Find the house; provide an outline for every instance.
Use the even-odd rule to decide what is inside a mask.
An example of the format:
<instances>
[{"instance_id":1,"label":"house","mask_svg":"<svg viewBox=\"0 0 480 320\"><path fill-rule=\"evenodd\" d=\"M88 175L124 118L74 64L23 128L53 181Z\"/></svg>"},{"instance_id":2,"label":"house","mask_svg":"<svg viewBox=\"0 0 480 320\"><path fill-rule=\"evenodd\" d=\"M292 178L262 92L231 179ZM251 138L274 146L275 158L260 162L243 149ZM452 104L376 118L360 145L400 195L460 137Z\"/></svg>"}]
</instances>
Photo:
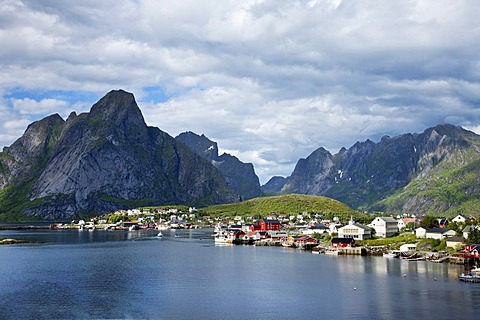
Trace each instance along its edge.
<instances>
[{"instance_id":1,"label":"house","mask_svg":"<svg viewBox=\"0 0 480 320\"><path fill-rule=\"evenodd\" d=\"M416 246L418 245L415 244L404 244L400 246L399 251L402 252L414 251L416 250Z\"/></svg>"},{"instance_id":2,"label":"house","mask_svg":"<svg viewBox=\"0 0 480 320\"><path fill-rule=\"evenodd\" d=\"M416 223L416 219L414 218L402 218L397 220L398 222L398 226L397 226L399 230L401 230L406 229L408 224L411 223L412 223L414 227Z\"/></svg>"},{"instance_id":3,"label":"house","mask_svg":"<svg viewBox=\"0 0 480 320\"><path fill-rule=\"evenodd\" d=\"M355 240L352 238L332 238L331 243L332 243L332 247L337 248L341 248L354 247L355 245Z\"/></svg>"},{"instance_id":4,"label":"house","mask_svg":"<svg viewBox=\"0 0 480 320\"><path fill-rule=\"evenodd\" d=\"M296 239L296 243L300 245L312 244L316 244L319 242L316 239L309 236L302 236Z\"/></svg>"},{"instance_id":5,"label":"house","mask_svg":"<svg viewBox=\"0 0 480 320\"><path fill-rule=\"evenodd\" d=\"M349 222L349 224L342 227L338 229L338 238L352 238L360 240L368 239L371 238L371 229L368 227L360 224L356 224L352 219Z\"/></svg>"},{"instance_id":6,"label":"house","mask_svg":"<svg viewBox=\"0 0 480 320\"><path fill-rule=\"evenodd\" d=\"M253 231L258 230L266 231L271 230L280 230L281 228L281 224L278 220L274 219L263 219L258 222L256 222L252 225L250 229Z\"/></svg>"},{"instance_id":7,"label":"house","mask_svg":"<svg viewBox=\"0 0 480 320\"><path fill-rule=\"evenodd\" d=\"M329 230L325 225L317 223L313 223L315 224L310 224L308 228L303 230L302 229L302 234L307 235L311 235L315 233L320 234L328 233Z\"/></svg>"},{"instance_id":8,"label":"house","mask_svg":"<svg viewBox=\"0 0 480 320\"><path fill-rule=\"evenodd\" d=\"M469 218L463 215L460 214L458 215L454 218L453 217L452 222L460 223L464 223L468 220L470 220Z\"/></svg>"},{"instance_id":9,"label":"house","mask_svg":"<svg viewBox=\"0 0 480 320\"><path fill-rule=\"evenodd\" d=\"M467 225L462 231L463 236L466 240L468 238L471 231L475 229L479 230L479 227L474 225Z\"/></svg>"},{"instance_id":10,"label":"house","mask_svg":"<svg viewBox=\"0 0 480 320\"><path fill-rule=\"evenodd\" d=\"M415 234L417 238L426 238L426 233L427 229L423 227L420 227L415 229Z\"/></svg>"},{"instance_id":11,"label":"house","mask_svg":"<svg viewBox=\"0 0 480 320\"><path fill-rule=\"evenodd\" d=\"M454 237L456 234L457 233L453 230L446 228L434 228L427 230L426 237L426 238L439 239L441 240L450 237Z\"/></svg>"},{"instance_id":12,"label":"house","mask_svg":"<svg viewBox=\"0 0 480 320\"><path fill-rule=\"evenodd\" d=\"M398 221L395 219L391 217L376 217L368 226L374 229L377 236L382 237L390 237L398 233Z\"/></svg>"},{"instance_id":13,"label":"house","mask_svg":"<svg viewBox=\"0 0 480 320\"><path fill-rule=\"evenodd\" d=\"M282 231L270 230L268 233L270 238L275 239L273 240L283 239L281 238L286 238L288 237L288 233L286 231Z\"/></svg>"},{"instance_id":14,"label":"house","mask_svg":"<svg viewBox=\"0 0 480 320\"><path fill-rule=\"evenodd\" d=\"M437 219L440 229L441 228L445 228L448 224L449 222L447 218L441 218Z\"/></svg>"},{"instance_id":15,"label":"house","mask_svg":"<svg viewBox=\"0 0 480 320\"><path fill-rule=\"evenodd\" d=\"M446 245L448 247L455 249L459 249L463 246L464 240L464 238L462 237L449 237L451 238L447 238Z\"/></svg>"},{"instance_id":16,"label":"house","mask_svg":"<svg viewBox=\"0 0 480 320\"><path fill-rule=\"evenodd\" d=\"M469 244L464 247L464 256L467 258L480 258L480 244Z\"/></svg>"}]
</instances>

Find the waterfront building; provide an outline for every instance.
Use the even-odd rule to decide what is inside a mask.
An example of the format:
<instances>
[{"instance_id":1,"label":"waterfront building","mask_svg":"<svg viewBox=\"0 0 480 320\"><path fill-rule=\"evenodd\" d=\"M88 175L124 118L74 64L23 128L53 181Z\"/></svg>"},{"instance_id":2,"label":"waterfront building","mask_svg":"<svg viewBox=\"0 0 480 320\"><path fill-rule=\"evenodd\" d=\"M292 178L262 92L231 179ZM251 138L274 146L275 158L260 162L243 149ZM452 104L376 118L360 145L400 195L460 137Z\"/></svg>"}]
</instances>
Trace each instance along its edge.
<instances>
[{"instance_id":1,"label":"waterfront building","mask_svg":"<svg viewBox=\"0 0 480 320\"><path fill-rule=\"evenodd\" d=\"M457 234L456 233L455 231L447 228L435 228L427 229L423 227L420 227L415 230L416 237L419 238L424 238L437 239L442 240L449 237L453 237Z\"/></svg>"},{"instance_id":2,"label":"waterfront building","mask_svg":"<svg viewBox=\"0 0 480 320\"><path fill-rule=\"evenodd\" d=\"M332 243L332 247L337 248L343 248L354 247L355 245L355 240L352 238L332 238L331 243Z\"/></svg>"},{"instance_id":3,"label":"waterfront building","mask_svg":"<svg viewBox=\"0 0 480 320\"><path fill-rule=\"evenodd\" d=\"M252 225L250 229L253 231L258 230L264 231L275 230L280 230L281 228L281 224L278 220L274 219L263 219L259 221L257 221Z\"/></svg>"},{"instance_id":4,"label":"waterfront building","mask_svg":"<svg viewBox=\"0 0 480 320\"><path fill-rule=\"evenodd\" d=\"M375 234L380 237L389 237L393 236L398 233L398 221L391 217L377 217L370 223L369 227L373 228L375 230Z\"/></svg>"},{"instance_id":5,"label":"waterfront building","mask_svg":"<svg viewBox=\"0 0 480 320\"><path fill-rule=\"evenodd\" d=\"M346 225L338 229L338 237L341 238L351 238L359 240L363 240L371 238L371 229L367 226L355 223L351 217L351 219L348 225Z\"/></svg>"}]
</instances>

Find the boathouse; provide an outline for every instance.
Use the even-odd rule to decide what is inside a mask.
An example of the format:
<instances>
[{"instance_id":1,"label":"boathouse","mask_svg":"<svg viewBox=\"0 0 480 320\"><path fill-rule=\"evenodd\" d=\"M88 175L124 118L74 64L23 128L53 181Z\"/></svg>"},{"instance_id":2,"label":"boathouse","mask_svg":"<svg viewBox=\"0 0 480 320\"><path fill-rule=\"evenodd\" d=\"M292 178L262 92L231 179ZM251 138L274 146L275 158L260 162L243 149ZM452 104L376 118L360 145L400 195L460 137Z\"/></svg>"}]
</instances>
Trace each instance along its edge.
<instances>
[{"instance_id":1,"label":"boathouse","mask_svg":"<svg viewBox=\"0 0 480 320\"><path fill-rule=\"evenodd\" d=\"M337 248L350 248L355 246L355 240L352 238L332 238L331 243L332 241L332 247Z\"/></svg>"}]
</instances>

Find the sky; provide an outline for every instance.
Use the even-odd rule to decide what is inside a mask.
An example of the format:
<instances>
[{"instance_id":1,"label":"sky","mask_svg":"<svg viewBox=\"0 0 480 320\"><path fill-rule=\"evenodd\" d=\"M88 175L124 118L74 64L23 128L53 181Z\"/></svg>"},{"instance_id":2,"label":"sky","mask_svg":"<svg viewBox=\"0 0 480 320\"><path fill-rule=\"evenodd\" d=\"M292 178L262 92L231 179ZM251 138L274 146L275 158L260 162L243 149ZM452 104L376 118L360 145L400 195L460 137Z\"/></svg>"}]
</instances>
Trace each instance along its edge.
<instances>
[{"instance_id":1,"label":"sky","mask_svg":"<svg viewBox=\"0 0 480 320\"><path fill-rule=\"evenodd\" d=\"M297 161L323 146L334 155L341 148L368 139L378 142L382 136L421 132L437 124L450 123L480 133L480 5L477 0L386 1L354 0L265 1L237 0L206 1L136 0L36 1L0 0L0 147L10 145L23 134L28 124L56 112L65 119L72 112L88 112L93 104L111 90L122 89L133 93L148 125L157 127L173 136L189 131L204 135L218 143L221 152L226 152L253 164L262 184L275 175L290 176Z\"/></svg>"}]
</instances>

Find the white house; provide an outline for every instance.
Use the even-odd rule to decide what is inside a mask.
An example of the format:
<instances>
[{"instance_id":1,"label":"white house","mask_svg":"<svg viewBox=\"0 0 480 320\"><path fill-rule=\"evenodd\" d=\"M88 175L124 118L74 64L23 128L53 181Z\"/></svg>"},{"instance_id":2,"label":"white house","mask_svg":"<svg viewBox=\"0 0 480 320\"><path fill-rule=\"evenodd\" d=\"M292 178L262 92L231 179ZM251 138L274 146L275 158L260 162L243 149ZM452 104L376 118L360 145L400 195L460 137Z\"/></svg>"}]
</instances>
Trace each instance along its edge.
<instances>
[{"instance_id":1,"label":"white house","mask_svg":"<svg viewBox=\"0 0 480 320\"><path fill-rule=\"evenodd\" d=\"M457 233L453 230L446 228L433 228L426 231L426 238L439 239L441 240L450 237L454 237L456 234Z\"/></svg>"},{"instance_id":2,"label":"white house","mask_svg":"<svg viewBox=\"0 0 480 320\"><path fill-rule=\"evenodd\" d=\"M458 215L450 221L454 222L459 223L464 223L468 220L470 220L465 216L460 214Z\"/></svg>"},{"instance_id":3,"label":"white house","mask_svg":"<svg viewBox=\"0 0 480 320\"><path fill-rule=\"evenodd\" d=\"M415 244L404 244L400 246L399 251L401 252L405 252L412 251L416 250L416 246L418 245Z\"/></svg>"},{"instance_id":4,"label":"white house","mask_svg":"<svg viewBox=\"0 0 480 320\"><path fill-rule=\"evenodd\" d=\"M349 224L342 227L338 229L338 237L341 238L353 238L357 240L362 240L366 239L371 238L371 229L367 226L357 224L351 219L349 222Z\"/></svg>"},{"instance_id":5,"label":"white house","mask_svg":"<svg viewBox=\"0 0 480 320\"><path fill-rule=\"evenodd\" d=\"M468 225L462 230L463 236L466 240L467 239L471 231L475 229L479 230L479 227L474 225Z\"/></svg>"},{"instance_id":6,"label":"white house","mask_svg":"<svg viewBox=\"0 0 480 320\"><path fill-rule=\"evenodd\" d=\"M417 238L426 238L426 233L427 229L423 227L418 227L420 228L415 229L415 234Z\"/></svg>"},{"instance_id":7,"label":"white house","mask_svg":"<svg viewBox=\"0 0 480 320\"><path fill-rule=\"evenodd\" d=\"M398 221L391 217L376 217L369 225L369 227L373 228L375 231L377 236L384 237L390 237L398 233Z\"/></svg>"}]
</instances>

